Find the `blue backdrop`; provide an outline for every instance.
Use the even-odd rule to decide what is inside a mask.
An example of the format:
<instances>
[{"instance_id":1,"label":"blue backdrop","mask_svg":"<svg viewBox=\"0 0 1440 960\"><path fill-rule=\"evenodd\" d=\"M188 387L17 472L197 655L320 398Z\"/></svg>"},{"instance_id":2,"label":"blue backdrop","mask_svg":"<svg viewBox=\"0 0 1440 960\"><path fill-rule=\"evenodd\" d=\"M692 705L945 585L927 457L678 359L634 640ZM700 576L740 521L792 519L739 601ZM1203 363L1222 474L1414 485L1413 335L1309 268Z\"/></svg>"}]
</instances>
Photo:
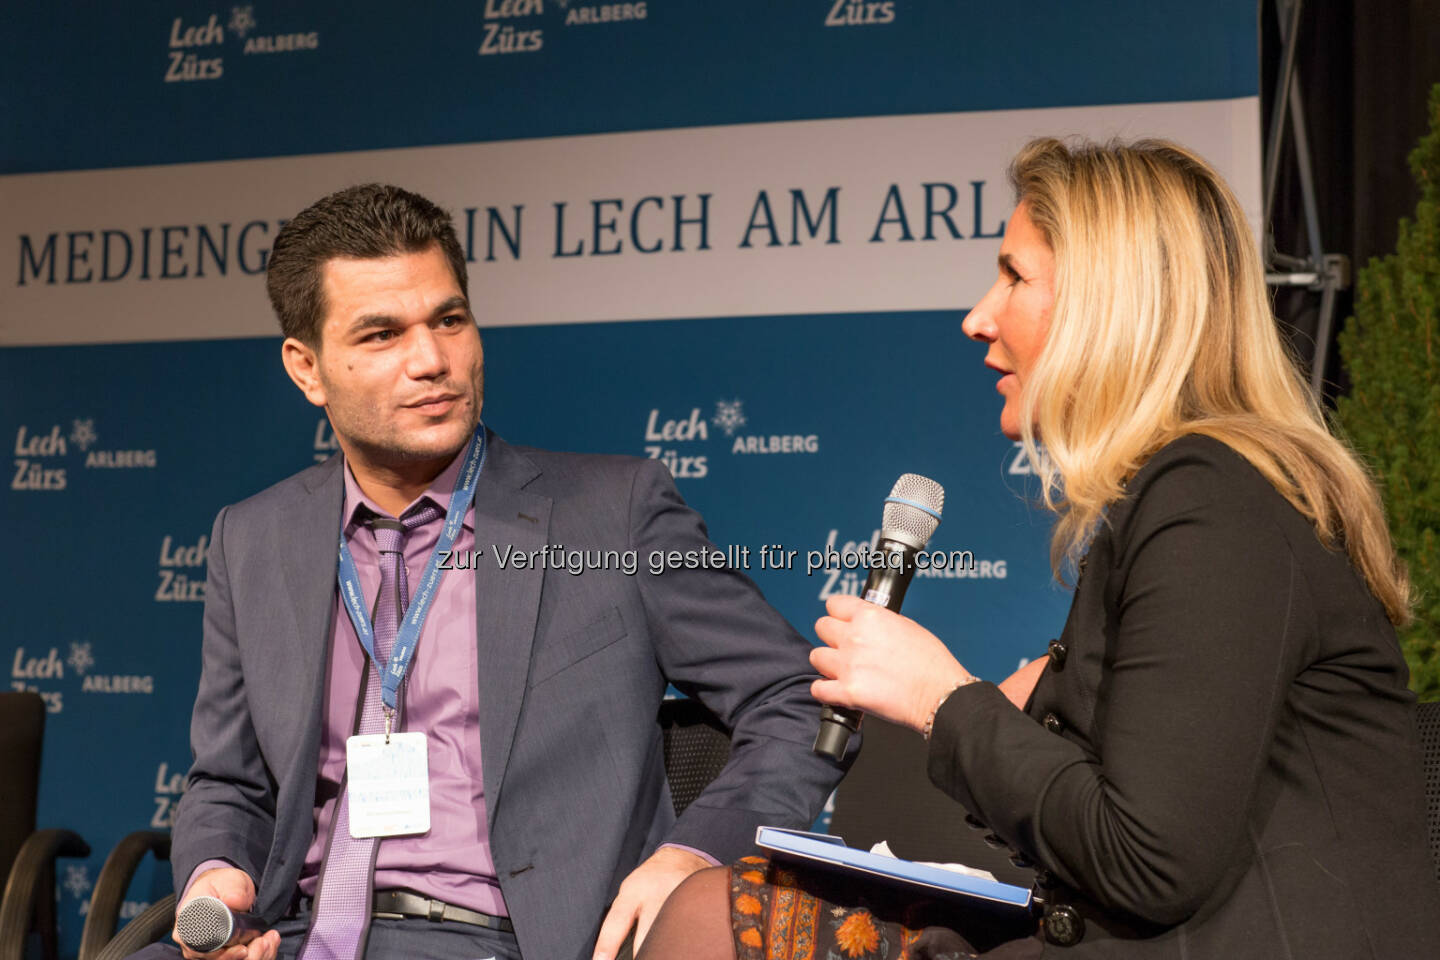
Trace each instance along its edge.
<instances>
[{"instance_id":1,"label":"blue backdrop","mask_svg":"<svg viewBox=\"0 0 1440 960\"><path fill-rule=\"evenodd\" d=\"M13 688L39 690L49 706L40 825L74 827L94 846L92 858L60 864L62 952L73 956L92 884L108 849L131 829L168 827L189 760L187 720L198 675L205 544L216 510L331 454L334 436L283 375L258 272L239 269L232 234L229 268L202 274L199 230L184 235L185 280L140 276L140 242L164 245L163 226L269 221L250 253L252 267L279 221L324 191L370 175L455 185L446 205L498 208L534 187L547 201L526 206L538 218L568 196L587 231L595 197L714 193L713 257L564 264L530 233L534 262L471 264L487 359L486 422L513 443L663 458L719 545L797 550L796 570L750 570L771 601L807 634L828 593L858 590L860 576L804 572L804 552L870 540L879 525L881 501L900 472L925 473L947 487L946 517L931 547L974 552L974 575L923 578L910 592L905 611L937 631L975 673L1000 680L1059 630L1070 595L1049 576L1046 517L1025 500L1036 492L1015 446L999 434L994 378L960 328L966 305L982 294L1009 208L1002 163L1019 138L1043 131L1186 135L1244 187L1258 170L1256 11L1252 2L1032 2L1023 13L989 3L728 2L723 4L494 0L395 6L364 0L337 8L317 3L28 6L11 11L0 47L0 431L15 442L0 510L20 549L5 551L0 586L10 627L1 646ZM960 233L905 246L892 219L888 244L870 236L893 172L919 154L966 199L988 182L984 216L957 206ZM847 179L834 245L746 247L734 225L754 224L755 185L771 189L780 237L791 239L788 188L828 184L800 180L812 167L854 177L869 191L864 214ZM105 229L126 233L136 263L121 280L104 280ZM127 915L171 891L167 868L141 870L128 896ZM693 137L735 141L741 160L703 167ZM656 440L667 420L704 425L691 440ZM750 177L727 201L725 177ZM909 181L913 233L922 232Z\"/></svg>"}]
</instances>

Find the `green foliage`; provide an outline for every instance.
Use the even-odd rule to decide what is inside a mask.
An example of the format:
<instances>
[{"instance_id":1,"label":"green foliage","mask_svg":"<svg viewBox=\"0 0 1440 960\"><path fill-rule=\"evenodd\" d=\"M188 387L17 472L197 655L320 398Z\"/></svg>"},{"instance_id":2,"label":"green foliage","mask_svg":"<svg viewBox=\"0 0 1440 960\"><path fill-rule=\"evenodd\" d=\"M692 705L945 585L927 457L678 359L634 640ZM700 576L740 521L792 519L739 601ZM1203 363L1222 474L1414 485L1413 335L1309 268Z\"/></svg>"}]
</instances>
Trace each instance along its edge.
<instances>
[{"instance_id":1,"label":"green foliage","mask_svg":"<svg viewBox=\"0 0 1440 960\"><path fill-rule=\"evenodd\" d=\"M1382 487L1388 520L1397 551L1408 566L1418 599L1414 623L1401 631L1401 642L1411 670L1411 686L1422 699L1440 699L1440 558L1436 555L1440 532L1440 85L1434 86L1429 101L1430 129L1409 156L1409 164L1422 192L1413 220L1401 218L1396 253L1372 260L1359 274L1356 308L1339 339L1341 354L1352 381L1352 393L1337 402L1338 421L1349 439L1375 471Z\"/></svg>"}]
</instances>

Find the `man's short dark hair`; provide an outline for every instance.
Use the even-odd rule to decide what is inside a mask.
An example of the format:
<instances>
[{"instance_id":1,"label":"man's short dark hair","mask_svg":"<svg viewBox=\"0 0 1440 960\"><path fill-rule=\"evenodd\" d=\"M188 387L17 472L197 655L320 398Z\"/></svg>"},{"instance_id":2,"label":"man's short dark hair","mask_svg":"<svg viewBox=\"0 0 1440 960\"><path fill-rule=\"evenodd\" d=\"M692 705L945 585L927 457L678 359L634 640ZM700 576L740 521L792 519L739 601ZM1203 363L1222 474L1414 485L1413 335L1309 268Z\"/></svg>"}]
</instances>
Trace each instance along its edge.
<instances>
[{"instance_id":1,"label":"man's short dark hair","mask_svg":"<svg viewBox=\"0 0 1440 960\"><path fill-rule=\"evenodd\" d=\"M348 188L328 195L302 211L279 231L273 244L267 268L266 289L284 334L318 349L325 308L322 279L324 263L338 257L369 259L419 252L438 244L448 260L462 293L469 297L464 253L449 214L426 198L398 187L371 183Z\"/></svg>"}]
</instances>

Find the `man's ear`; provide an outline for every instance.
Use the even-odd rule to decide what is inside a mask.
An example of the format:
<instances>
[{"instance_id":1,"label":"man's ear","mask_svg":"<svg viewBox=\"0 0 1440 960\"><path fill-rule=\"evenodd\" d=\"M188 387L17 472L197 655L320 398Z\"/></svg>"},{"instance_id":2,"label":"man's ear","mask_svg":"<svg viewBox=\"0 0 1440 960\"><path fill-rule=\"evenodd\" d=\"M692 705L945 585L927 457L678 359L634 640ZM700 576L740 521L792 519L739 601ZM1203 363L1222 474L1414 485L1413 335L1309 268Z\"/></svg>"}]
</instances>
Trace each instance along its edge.
<instances>
[{"instance_id":1,"label":"man's ear","mask_svg":"<svg viewBox=\"0 0 1440 960\"><path fill-rule=\"evenodd\" d=\"M316 350L294 337L289 337L282 343L282 362L287 373L309 402L318 407L326 407L327 398L318 370L319 359Z\"/></svg>"}]
</instances>

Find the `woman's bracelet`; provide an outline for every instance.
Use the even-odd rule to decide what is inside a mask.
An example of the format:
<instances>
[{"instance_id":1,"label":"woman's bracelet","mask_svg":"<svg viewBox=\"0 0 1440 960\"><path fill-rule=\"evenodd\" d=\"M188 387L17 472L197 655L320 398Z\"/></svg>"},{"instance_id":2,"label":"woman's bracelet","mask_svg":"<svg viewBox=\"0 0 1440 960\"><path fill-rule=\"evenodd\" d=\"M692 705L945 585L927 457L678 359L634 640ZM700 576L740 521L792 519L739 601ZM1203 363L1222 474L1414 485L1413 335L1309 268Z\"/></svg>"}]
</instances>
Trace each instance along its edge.
<instances>
[{"instance_id":1,"label":"woman's bracelet","mask_svg":"<svg viewBox=\"0 0 1440 960\"><path fill-rule=\"evenodd\" d=\"M940 708L953 693L961 687L972 683L979 682L981 678L970 675L944 692L931 710L921 732L927 742L932 735L934 722Z\"/></svg>"}]
</instances>

